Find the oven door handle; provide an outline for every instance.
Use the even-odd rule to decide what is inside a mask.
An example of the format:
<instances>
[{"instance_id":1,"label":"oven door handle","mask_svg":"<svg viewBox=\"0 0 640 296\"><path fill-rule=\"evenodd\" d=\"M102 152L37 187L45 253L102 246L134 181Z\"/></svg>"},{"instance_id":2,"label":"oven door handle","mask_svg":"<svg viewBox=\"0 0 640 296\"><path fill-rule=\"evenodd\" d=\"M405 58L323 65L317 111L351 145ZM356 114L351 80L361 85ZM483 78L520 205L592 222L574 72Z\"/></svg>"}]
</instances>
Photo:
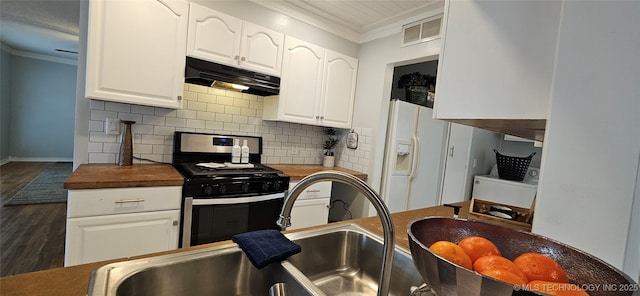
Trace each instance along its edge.
<instances>
[{"instance_id":1,"label":"oven door handle","mask_svg":"<svg viewBox=\"0 0 640 296\"><path fill-rule=\"evenodd\" d=\"M196 206L197 205L215 205L232 204L236 204L251 203L255 202L271 200L280 198L284 198L284 193L277 193L273 194L263 195L246 197L228 198L216 198L196 199L192 199L192 205Z\"/></svg>"}]
</instances>

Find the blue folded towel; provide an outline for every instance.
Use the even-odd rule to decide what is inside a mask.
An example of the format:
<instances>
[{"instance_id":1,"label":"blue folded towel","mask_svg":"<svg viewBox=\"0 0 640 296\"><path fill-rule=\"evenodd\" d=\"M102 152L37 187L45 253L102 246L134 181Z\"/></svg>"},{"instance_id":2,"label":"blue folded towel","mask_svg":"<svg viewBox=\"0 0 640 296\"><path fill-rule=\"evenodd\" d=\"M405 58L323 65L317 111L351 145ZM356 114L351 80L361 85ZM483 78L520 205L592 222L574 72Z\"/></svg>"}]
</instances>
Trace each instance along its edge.
<instances>
[{"instance_id":1,"label":"blue folded towel","mask_svg":"<svg viewBox=\"0 0 640 296\"><path fill-rule=\"evenodd\" d=\"M260 230L233 235L232 240L240 246L254 266L259 269L260 269L271 263L280 262L289 257L300 252L301 252L301 247L288 239L278 230L269 229L267 230Z\"/></svg>"}]
</instances>

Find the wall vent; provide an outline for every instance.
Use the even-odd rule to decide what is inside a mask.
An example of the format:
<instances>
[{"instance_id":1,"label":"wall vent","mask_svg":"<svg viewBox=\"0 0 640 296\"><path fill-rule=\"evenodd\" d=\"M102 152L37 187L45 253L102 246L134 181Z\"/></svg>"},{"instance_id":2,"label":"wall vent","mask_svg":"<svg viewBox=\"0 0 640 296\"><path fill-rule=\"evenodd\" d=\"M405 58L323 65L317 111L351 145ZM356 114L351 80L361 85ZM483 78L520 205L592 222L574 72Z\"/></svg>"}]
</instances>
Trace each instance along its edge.
<instances>
[{"instance_id":1,"label":"wall vent","mask_svg":"<svg viewBox=\"0 0 640 296\"><path fill-rule=\"evenodd\" d=\"M442 19L442 15L439 15L420 20L403 26L403 37L401 46L406 46L428 41L438 38L440 38L441 25Z\"/></svg>"}]
</instances>

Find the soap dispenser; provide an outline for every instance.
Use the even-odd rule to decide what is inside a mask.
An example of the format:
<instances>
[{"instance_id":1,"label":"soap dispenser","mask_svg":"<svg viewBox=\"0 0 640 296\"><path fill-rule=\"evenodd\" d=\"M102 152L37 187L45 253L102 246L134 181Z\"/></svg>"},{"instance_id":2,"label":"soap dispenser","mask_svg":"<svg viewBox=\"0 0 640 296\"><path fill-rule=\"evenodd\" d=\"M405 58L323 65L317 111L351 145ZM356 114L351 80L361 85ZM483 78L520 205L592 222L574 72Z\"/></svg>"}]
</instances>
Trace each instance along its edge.
<instances>
[{"instance_id":1,"label":"soap dispenser","mask_svg":"<svg viewBox=\"0 0 640 296\"><path fill-rule=\"evenodd\" d=\"M242 154L241 148L239 144L239 139L234 139L234 145L232 149L232 163L240 163L241 159L241 152Z\"/></svg>"},{"instance_id":2,"label":"soap dispenser","mask_svg":"<svg viewBox=\"0 0 640 296\"><path fill-rule=\"evenodd\" d=\"M249 163L249 148L247 145L247 139L243 140L243 144L241 148L241 163Z\"/></svg>"}]
</instances>

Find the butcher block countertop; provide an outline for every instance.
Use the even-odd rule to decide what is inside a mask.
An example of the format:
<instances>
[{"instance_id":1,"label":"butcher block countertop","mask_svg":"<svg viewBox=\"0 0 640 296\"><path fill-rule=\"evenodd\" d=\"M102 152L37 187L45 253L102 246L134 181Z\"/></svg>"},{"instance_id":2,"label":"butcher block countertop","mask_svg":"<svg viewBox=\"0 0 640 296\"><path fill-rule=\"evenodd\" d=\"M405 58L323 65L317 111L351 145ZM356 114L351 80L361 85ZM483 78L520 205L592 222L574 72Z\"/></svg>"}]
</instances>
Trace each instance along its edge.
<instances>
[{"instance_id":1,"label":"butcher block countertop","mask_svg":"<svg viewBox=\"0 0 640 296\"><path fill-rule=\"evenodd\" d=\"M86 295L92 271L108 263L128 260L121 259L81 265L22 274L0 278L0 296L25 296L54 295L79 296ZM452 217L453 209L449 207L438 206L392 214L396 237L396 244L408 248L407 227L408 223L414 220L426 217L439 216ZM340 222L337 223L355 223L382 236L382 228L379 218L377 216ZM159 253L152 255L161 255L208 247L228 243L227 241ZM137 259L151 255L133 257L130 259ZM461 213L460 217L464 217ZM324 226L316 226L320 228Z\"/></svg>"},{"instance_id":2,"label":"butcher block countertop","mask_svg":"<svg viewBox=\"0 0 640 296\"><path fill-rule=\"evenodd\" d=\"M129 166L120 166L112 164L81 164L64 183L64 188L72 190L79 189L123 188L131 187L170 186L183 186L184 179L170 164L136 164Z\"/></svg>"},{"instance_id":3,"label":"butcher block countertop","mask_svg":"<svg viewBox=\"0 0 640 296\"><path fill-rule=\"evenodd\" d=\"M290 164L266 164L268 166L281 171L290 177L291 181L294 181L302 179L307 176L317 172L331 170L339 171L351 174L361 179L366 180L368 175L364 173L352 170L339 167L325 167L321 165L312 165Z\"/></svg>"}]
</instances>

